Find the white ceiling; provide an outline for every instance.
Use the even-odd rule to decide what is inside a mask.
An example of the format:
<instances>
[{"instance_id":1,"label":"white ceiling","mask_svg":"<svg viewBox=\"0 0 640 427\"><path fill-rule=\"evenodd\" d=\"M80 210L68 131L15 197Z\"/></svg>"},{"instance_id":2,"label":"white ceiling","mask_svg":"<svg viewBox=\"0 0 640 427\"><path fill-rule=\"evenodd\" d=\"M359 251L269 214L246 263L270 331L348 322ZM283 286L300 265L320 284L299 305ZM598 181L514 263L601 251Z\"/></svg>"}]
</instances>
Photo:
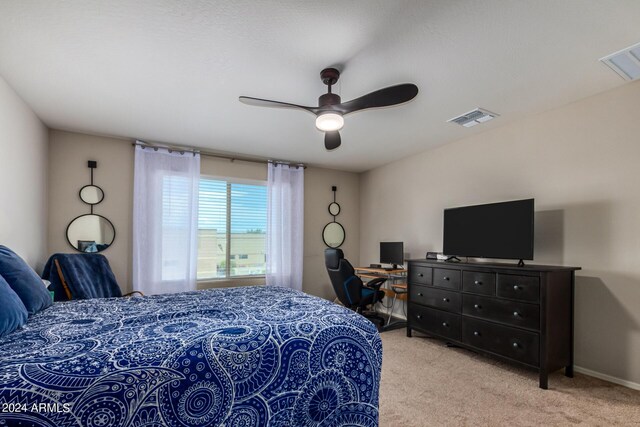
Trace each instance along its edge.
<instances>
[{"instance_id":1,"label":"white ceiling","mask_svg":"<svg viewBox=\"0 0 640 427\"><path fill-rule=\"evenodd\" d=\"M210 150L299 161L342 170L361 171L506 123L527 114L544 111L623 84L623 80L600 63L598 58L640 41L640 0L486 0L482 1L300 0L169 1L165 0L0 0L0 73L50 128L196 146ZM322 134L315 129L313 116L301 111L251 107L238 102L239 94L314 106L325 89L318 74L325 66L338 66L344 73L335 89L345 101L388 85L413 81L421 90L416 100L398 107L359 112L346 117L341 149L325 152ZM480 106L502 115L494 121L469 129L446 123L447 119Z\"/></svg>"}]
</instances>

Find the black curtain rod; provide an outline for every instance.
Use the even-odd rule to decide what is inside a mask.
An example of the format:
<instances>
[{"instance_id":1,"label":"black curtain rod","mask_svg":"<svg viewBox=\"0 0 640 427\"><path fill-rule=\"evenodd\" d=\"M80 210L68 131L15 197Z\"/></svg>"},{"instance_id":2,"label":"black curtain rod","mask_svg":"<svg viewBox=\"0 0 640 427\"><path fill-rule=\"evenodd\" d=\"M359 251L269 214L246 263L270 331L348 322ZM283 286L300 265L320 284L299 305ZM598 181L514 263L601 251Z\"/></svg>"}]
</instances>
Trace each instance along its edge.
<instances>
[{"instance_id":1,"label":"black curtain rod","mask_svg":"<svg viewBox=\"0 0 640 427\"><path fill-rule=\"evenodd\" d=\"M179 146L175 146L156 144L141 141L137 141L132 143L133 146L141 146L143 149L148 148L156 150L161 149L165 149L171 152L178 152L182 154L191 153L195 156L195 154L199 154L203 156L229 160L232 162L239 161L263 164L271 163L275 165L288 165L292 167L307 169L306 165L302 163L293 163L288 161L272 160L261 160L243 157L241 156L233 156L213 153L191 148Z\"/></svg>"}]
</instances>

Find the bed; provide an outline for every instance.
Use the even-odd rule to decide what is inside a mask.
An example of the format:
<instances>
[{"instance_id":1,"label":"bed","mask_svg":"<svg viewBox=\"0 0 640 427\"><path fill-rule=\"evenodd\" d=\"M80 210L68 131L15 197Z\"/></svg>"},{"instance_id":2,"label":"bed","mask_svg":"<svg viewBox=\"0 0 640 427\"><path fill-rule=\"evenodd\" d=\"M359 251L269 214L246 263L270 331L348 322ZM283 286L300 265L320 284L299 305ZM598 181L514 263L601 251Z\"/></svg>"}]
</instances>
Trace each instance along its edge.
<instances>
[{"instance_id":1,"label":"bed","mask_svg":"<svg viewBox=\"0 0 640 427\"><path fill-rule=\"evenodd\" d=\"M276 287L257 286L209 290L136 298L118 298L83 300L58 303L31 317L26 326L0 339L0 426L13 425L105 427L126 426L374 426L378 426L378 396L383 347L375 326L363 317L336 304L293 290Z\"/></svg>"}]
</instances>

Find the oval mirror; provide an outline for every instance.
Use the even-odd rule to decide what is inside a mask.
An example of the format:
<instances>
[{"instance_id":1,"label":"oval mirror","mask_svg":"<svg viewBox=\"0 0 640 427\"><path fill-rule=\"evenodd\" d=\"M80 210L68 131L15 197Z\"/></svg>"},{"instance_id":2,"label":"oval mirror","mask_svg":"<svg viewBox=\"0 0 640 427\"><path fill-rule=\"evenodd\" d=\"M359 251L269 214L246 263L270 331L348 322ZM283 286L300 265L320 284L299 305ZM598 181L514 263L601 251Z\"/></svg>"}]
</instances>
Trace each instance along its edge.
<instances>
[{"instance_id":1,"label":"oval mirror","mask_svg":"<svg viewBox=\"0 0 640 427\"><path fill-rule=\"evenodd\" d=\"M104 193L100 187L93 185L86 185L80 189L80 193L79 194L82 201L88 204L93 205L100 203L104 198Z\"/></svg>"},{"instance_id":2,"label":"oval mirror","mask_svg":"<svg viewBox=\"0 0 640 427\"><path fill-rule=\"evenodd\" d=\"M337 216L340 212L341 209L339 204L335 202L332 202L328 207L329 213L333 216Z\"/></svg>"},{"instance_id":3,"label":"oval mirror","mask_svg":"<svg viewBox=\"0 0 640 427\"><path fill-rule=\"evenodd\" d=\"M112 223L106 218L96 214L86 214L78 217L71 221L67 228L66 235L68 242L72 247L81 252L90 253L101 252L110 246L113 242L115 238L115 229Z\"/></svg>"},{"instance_id":4,"label":"oval mirror","mask_svg":"<svg viewBox=\"0 0 640 427\"><path fill-rule=\"evenodd\" d=\"M324 242L328 247L333 248L337 248L341 246L344 242L345 238L345 231L343 227L340 223L336 222L332 222L327 224L324 228L322 233Z\"/></svg>"}]
</instances>

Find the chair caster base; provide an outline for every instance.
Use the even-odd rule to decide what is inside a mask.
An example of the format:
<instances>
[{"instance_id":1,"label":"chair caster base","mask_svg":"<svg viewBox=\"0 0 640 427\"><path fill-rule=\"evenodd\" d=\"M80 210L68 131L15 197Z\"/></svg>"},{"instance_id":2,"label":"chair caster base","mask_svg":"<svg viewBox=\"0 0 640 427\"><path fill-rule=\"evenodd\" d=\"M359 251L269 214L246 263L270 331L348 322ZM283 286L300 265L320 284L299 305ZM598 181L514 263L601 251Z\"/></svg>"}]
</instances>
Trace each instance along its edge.
<instances>
[{"instance_id":1,"label":"chair caster base","mask_svg":"<svg viewBox=\"0 0 640 427\"><path fill-rule=\"evenodd\" d=\"M362 316L369 320L376 325L377 330L380 332L383 330L386 320L381 316L378 315L373 312L367 312L363 313L360 313Z\"/></svg>"}]
</instances>

